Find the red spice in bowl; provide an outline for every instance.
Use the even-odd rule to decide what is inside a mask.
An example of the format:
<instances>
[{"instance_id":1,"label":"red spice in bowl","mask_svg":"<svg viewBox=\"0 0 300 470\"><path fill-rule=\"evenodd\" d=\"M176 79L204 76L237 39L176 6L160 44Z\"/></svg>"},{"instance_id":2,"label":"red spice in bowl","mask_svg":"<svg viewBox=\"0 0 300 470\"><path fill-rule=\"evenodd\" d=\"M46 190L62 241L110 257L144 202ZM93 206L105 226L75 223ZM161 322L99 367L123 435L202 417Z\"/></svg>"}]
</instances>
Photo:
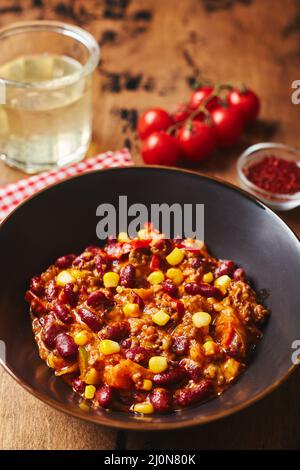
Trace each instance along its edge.
<instances>
[{"instance_id":1,"label":"red spice in bowl","mask_svg":"<svg viewBox=\"0 0 300 470\"><path fill-rule=\"evenodd\" d=\"M290 161L271 155L265 157L261 160L244 169L244 173L248 180L263 190L276 194L294 194L300 191L300 168L296 162Z\"/></svg>"},{"instance_id":2,"label":"red spice in bowl","mask_svg":"<svg viewBox=\"0 0 300 470\"><path fill-rule=\"evenodd\" d=\"M242 187L266 204L276 210L290 210L300 206L300 150L280 143L264 142L249 147L239 156L237 163L237 171Z\"/></svg>"}]
</instances>

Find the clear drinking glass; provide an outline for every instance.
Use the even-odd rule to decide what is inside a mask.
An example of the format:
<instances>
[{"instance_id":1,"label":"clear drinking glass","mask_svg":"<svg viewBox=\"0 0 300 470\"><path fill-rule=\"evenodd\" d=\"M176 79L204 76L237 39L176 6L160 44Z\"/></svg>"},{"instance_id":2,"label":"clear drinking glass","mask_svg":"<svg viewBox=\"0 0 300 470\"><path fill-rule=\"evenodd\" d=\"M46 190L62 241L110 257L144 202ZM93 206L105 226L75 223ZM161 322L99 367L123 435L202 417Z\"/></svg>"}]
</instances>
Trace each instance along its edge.
<instances>
[{"instance_id":1,"label":"clear drinking glass","mask_svg":"<svg viewBox=\"0 0 300 470\"><path fill-rule=\"evenodd\" d=\"M33 173L49 169L55 166L63 166L83 158L88 147L91 137L92 111L92 74L99 61L100 51L96 40L86 31L78 27L64 23L49 21L34 21L13 24L0 30L0 157L9 165L20 169L28 173Z\"/></svg>"}]
</instances>

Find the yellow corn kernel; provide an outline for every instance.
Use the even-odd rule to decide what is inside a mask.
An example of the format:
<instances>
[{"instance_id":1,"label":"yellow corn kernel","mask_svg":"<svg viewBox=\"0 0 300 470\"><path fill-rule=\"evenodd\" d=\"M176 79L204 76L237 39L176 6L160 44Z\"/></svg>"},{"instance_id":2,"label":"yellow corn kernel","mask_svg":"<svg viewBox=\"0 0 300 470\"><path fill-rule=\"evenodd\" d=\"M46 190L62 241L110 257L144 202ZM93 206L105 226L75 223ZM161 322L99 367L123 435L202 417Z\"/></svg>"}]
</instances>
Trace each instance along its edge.
<instances>
[{"instance_id":1,"label":"yellow corn kernel","mask_svg":"<svg viewBox=\"0 0 300 470\"><path fill-rule=\"evenodd\" d=\"M162 339L162 344L161 346L162 350L167 351L170 347L172 343L172 337L169 335L164 335L164 337Z\"/></svg>"},{"instance_id":2,"label":"yellow corn kernel","mask_svg":"<svg viewBox=\"0 0 300 470\"><path fill-rule=\"evenodd\" d=\"M219 350L218 346L214 341L210 340L208 341L207 341L203 344L204 354L207 356L209 356L217 354Z\"/></svg>"},{"instance_id":3,"label":"yellow corn kernel","mask_svg":"<svg viewBox=\"0 0 300 470\"><path fill-rule=\"evenodd\" d=\"M49 355L47 359L47 363L50 368L55 369L55 357L52 353L50 354Z\"/></svg>"},{"instance_id":4,"label":"yellow corn kernel","mask_svg":"<svg viewBox=\"0 0 300 470\"><path fill-rule=\"evenodd\" d=\"M142 389L146 391L150 391L152 388L152 381L148 379L145 379L143 380Z\"/></svg>"},{"instance_id":5,"label":"yellow corn kernel","mask_svg":"<svg viewBox=\"0 0 300 470\"><path fill-rule=\"evenodd\" d=\"M206 312L195 312L197 313L193 314L192 319L193 323L196 328L200 328L208 326L211 322L211 315Z\"/></svg>"},{"instance_id":6,"label":"yellow corn kernel","mask_svg":"<svg viewBox=\"0 0 300 470\"><path fill-rule=\"evenodd\" d=\"M149 369L154 373L160 373L167 369L168 365L168 362L166 358L162 356L154 356L150 358L149 363Z\"/></svg>"},{"instance_id":7,"label":"yellow corn kernel","mask_svg":"<svg viewBox=\"0 0 300 470\"><path fill-rule=\"evenodd\" d=\"M137 303L128 303L124 305L123 310L124 313L126 317L139 317L141 313L139 306Z\"/></svg>"},{"instance_id":8,"label":"yellow corn kernel","mask_svg":"<svg viewBox=\"0 0 300 470\"><path fill-rule=\"evenodd\" d=\"M177 265L181 263L183 259L185 254L183 250L176 247L173 250L166 258L167 262L171 265L173 266Z\"/></svg>"},{"instance_id":9,"label":"yellow corn kernel","mask_svg":"<svg viewBox=\"0 0 300 470\"><path fill-rule=\"evenodd\" d=\"M89 332L85 330L82 330L80 331L74 335L74 342L79 346L85 346L90 340L90 334Z\"/></svg>"},{"instance_id":10,"label":"yellow corn kernel","mask_svg":"<svg viewBox=\"0 0 300 470\"><path fill-rule=\"evenodd\" d=\"M117 342L107 339L100 341L100 350L104 355L108 355L112 354L117 353L120 351L120 346Z\"/></svg>"},{"instance_id":11,"label":"yellow corn kernel","mask_svg":"<svg viewBox=\"0 0 300 470\"><path fill-rule=\"evenodd\" d=\"M207 283L211 283L213 281L214 277L212 273L213 272L209 272L205 274L204 274L202 279L203 281L203 282Z\"/></svg>"},{"instance_id":12,"label":"yellow corn kernel","mask_svg":"<svg viewBox=\"0 0 300 470\"><path fill-rule=\"evenodd\" d=\"M230 358L223 364L222 369L223 374L227 383L231 381L237 376L240 368L240 363L234 359L232 358Z\"/></svg>"},{"instance_id":13,"label":"yellow corn kernel","mask_svg":"<svg viewBox=\"0 0 300 470\"><path fill-rule=\"evenodd\" d=\"M154 408L152 404L150 403L146 403L146 402L144 403L139 403L135 404L133 409L134 411L135 412L145 414L150 414L154 413Z\"/></svg>"},{"instance_id":14,"label":"yellow corn kernel","mask_svg":"<svg viewBox=\"0 0 300 470\"><path fill-rule=\"evenodd\" d=\"M100 372L94 368L90 368L92 369L88 370L84 377L84 380L86 384L92 385L99 384L101 380Z\"/></svg>"},{"instance_id":15,"label":"yellow corn kernel","mask_svg":"<svg viewBox=\"0 0 300 470\"><path fill-rule=\"evenodd\" d=\"M119 282L119 274L118 274L114 272L108 272L103 275L103 281L104 285L106 288L113 287L117 287Z\"/></svg>"},{"instance_id":16,"label":"yellow corn kernel","mask_svg":"<svg viewBox=\"0 0 300 470\"><path fill-rule=\"evenodd\" d=\"M78 279L84 277L84 272L77 269L70 269L69 272L75 279Z\"/></svg>"},{"instance_id":17,"label":"yellow corn kernel","mask_svg":"<svg viewBox=\"0 0 300 470\"><path fill-rule=\"evenodd\" d=\"M148 277L147 279L150 284L154 285L161 284L164 280L164 275L162 271L156 270L158 271L153 271Z\"/></svg>"},{"instance_id":18,"label":"yellow corn kernel","mask_svg":"<svg viewBox=\"0 0 300 470\"><path fill-rule=\"evenodd\" d=\"M150 231L146 229L143 229L139 230L137 234L139 239L147 239L151 238L151 232L148 232Z\"/></svg>"},{"instance_id":19,"label":"yellow corn kernel","mask_svg":"<svg viewBox=\"0 0 300 470\"><path fill-rule=\"evenodd\" d=\"M125 232L120 232L118 235L118 241L121 242L127 242L129 239L128 234Z\"/></svg>"},{"instance_id":20,"label":"yellow corn kernel","mask_svg":"<svg viewBox=\"0 0 300 470\"><path fill-rule=\"evenodd\" d=\"M217 302L213 304L213 307L215 311L220 312L223 310L224 306L222 303Z\"/></svg>"},{"instance_id":21,"label":"yellow corn kernel","mask_svg":"<svg viewBox=\"0 0 300 470\"><path fill-rule=\"evenodd\" d=\"M221 290L222 293L225 294L231 282L231 278L227 275L225 275L218 277L214 282L214 286Z\"/></svg>"},{"instance_id":22,"label":"yellow corn kernel","mask_svg":"<svg viewBox=\"0 0 300 470\"><path fill-rule=\"evenodd\" d=\"M79 408L83 411L89 411L90 408L86 401L83 400L79 405Z\"/></svg>"},{"instance_id":23,"label":"yellow corn kernel","mask_svg":"<svg viewBox=\"0 0 300 470\"><path fill-rule=\"evenodd\" d=\"M177 285L181 284L184 278L183 274L181 270L177 268L169 268L166 273L166 276L170 279Z\"/></svg>"},{"instance_id":24,"label":"yellow corn kernel","mask_svg":"<svg viewBox=\"0 0 300 470\"><path fill-rule=\"evenodd\" d=\"M170 318L170 317L165 311L161 310L157 311L152 317L153 322L160 326L163 326L167 324Z\"/></svg>"},{"instance_id":25,"label":"yellow corn kernel","mask_svg":"<svg viewBox=\"0 0 300 470\"><path fill-rule=\"evenodd\" d=\"M87 385L85 388L85 390L84 395L86 399L93 399L96 391L96 387L93 385Z\"/></svg>"},{"instance_id":26,"label":"yellow corn kernel","mask_svg":"<svg viewBox=\"0 0 300 470\"><path fill-rule=\"evenodd\" d=\"M56 284L60 286L64 286L67 284L72 283L76 280L75 279L67 270L64 270L59 273L56 278Z\"/></svg>"}]
</instances>

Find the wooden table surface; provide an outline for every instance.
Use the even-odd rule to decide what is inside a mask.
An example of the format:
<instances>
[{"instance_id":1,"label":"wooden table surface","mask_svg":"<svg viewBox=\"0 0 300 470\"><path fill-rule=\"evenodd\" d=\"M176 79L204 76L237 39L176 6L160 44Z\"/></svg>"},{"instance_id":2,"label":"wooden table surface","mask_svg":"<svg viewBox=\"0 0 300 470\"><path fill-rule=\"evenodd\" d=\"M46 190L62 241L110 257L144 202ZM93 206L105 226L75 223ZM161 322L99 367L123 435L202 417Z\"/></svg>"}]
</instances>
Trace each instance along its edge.
<instances>
[{"instance_id":1,"label":"wooden table surface","mask_svg":"<svg viewBox=\"0 0 300 470\"><path fill-rule=\"evenodd\" d=\"M300 2L296 0L110 0L60 0L0 0L0 25L27 19L54 19L78 24L91 32L102 46L102 59L95 76L94 123L94 152L130 145L135 162L140 162L133 130L138 111L151 106L163 106L170 110L176 103L187 99L194 78L218 81L244 81L262 97L261 121L247 132L238 146L226 153L219 153L198 170L238 184L235 169L236 158L246 146L259 141L277 141L300 147L300 106L293 105L290 98L292 80L299 79L300 61ZM300 449L300 370L298 370L273 394L250 408L224 420L194 429L167 433L119 432L80 421L53 410L28 394L1 369L0 390L0 447L4 449L112 449L116 448L139 449ZM0 184L17 180L25 175L8 168L0 162ZM300 209L281 215L300 236Z\"/></svg>"}]
</instances>

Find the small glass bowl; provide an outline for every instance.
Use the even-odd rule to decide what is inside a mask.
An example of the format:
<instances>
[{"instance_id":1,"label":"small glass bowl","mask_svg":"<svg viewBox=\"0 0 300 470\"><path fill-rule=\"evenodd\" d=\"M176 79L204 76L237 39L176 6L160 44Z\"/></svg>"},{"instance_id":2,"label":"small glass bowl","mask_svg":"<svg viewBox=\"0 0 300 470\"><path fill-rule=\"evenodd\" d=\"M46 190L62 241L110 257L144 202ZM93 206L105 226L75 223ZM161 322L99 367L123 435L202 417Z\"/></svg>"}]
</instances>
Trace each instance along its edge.
<instances>
[{"instance_id":1,"label":"small glass bowl","mask_svg":"<svg viewBox=\"0 0 300 470\"><path fill-rule=\"evenodd\" d=\"M283 144L275 143L260 143L248 147L240 156L237 162L237 171L243 188L258 198L267 205L276 210L283 211L292 209L300 205L300 192L292 194L278 194L270 192L260 188L251 182L247 177L245 173L245 170L255 163L260 161L267 156L273 156L287 160L297 162L298 166L300 166L300 151L292 147Z\"/></svg>"}]
</instances>

